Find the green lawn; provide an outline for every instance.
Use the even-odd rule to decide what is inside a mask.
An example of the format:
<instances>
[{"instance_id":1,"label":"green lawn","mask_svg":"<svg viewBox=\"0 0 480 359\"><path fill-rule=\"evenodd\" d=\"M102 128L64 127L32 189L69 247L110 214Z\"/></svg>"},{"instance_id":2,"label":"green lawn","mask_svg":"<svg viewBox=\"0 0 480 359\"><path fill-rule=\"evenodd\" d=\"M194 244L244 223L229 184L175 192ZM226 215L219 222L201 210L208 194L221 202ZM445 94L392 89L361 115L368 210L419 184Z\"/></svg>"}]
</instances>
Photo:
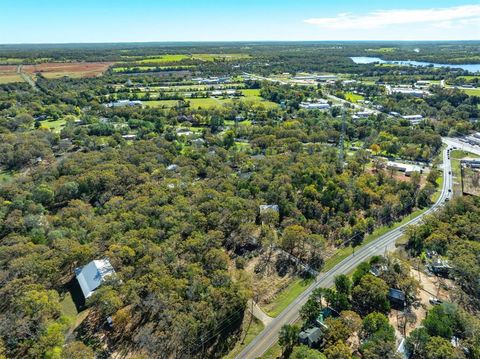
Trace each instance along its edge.
<instances>
[{"instance_id":1,"label":"green lawn","mask_svg":"<svg viewBox=\"0 0 480 359\"><path fill-rule=\"evenodd\" d=\"M346 100L352 102L358 102L360 100L364 100L364 97L361 95L350 92L346 92L345 95Z\"/></svg>"},{"instance_id":2,"label":"green lawn","mask_svg":"<svg viewBox=\"0 0 480 359\"><path fill-rule=\"evenodd\" d=\"M278 316L285 308L303 292L307 289L310 284L315 280L311 278L306 279L298 278L291 282L285 289L281 291L271 303L262 308L269 316L274 317Z\"/></svg>"},{"instance_id":3,"label":"green lawn","mask_svg":"<svg viewBox=\"0 0 480 359\"><path fill-rule=\"evenodd\" d=\"M65 296L61 301L60 303L61 309L62 314L72 319L73 319L77 318L78 312L72 298L71 294L68 291Z\"/></svg>"},{"instance_id":4,"label":"green lawn","mask_svg":"<svg viewBox=\"0 0 480 359\"><path fill-rule=\"evenodd\" d=\"M14 173L10 171L2 170L0 170L0 185L3 184L7 183L14 178Z\"/></svg>"},{"instance_id":5,"label":"green lawn","mask_svg":"<svg viewBox=\"0 0 480 359\"><path fill-rule=\"evenodd\" d=\"M277 359L281 357L282 353L282 349L278 343L277 341L276 343L265 352L261 358L262 359Z\"/></svg>"},{"instance_id":6,"label":"green lawn","mask_svg":"<svg viewBox=\"0 0 480 359\"><path fill-rule=\"evenodd\" d=\"M65 123L66 123L64 119L58 119L60 120L48 121L50 120L43 121L41 122L41 126L40 128L48 129L52 131L53 132L60 132L61 130L65 125Z\"/></svg>"},{"instance_id":7,"label":"green lawn","mask_svg":"<svg viewBox=\"0 0 480 359\"><path fill-rule=\"evenodd\" d=\"M462 91L466 93L467 95L472 96L479 96L480 98L480 88L476 88L474 89L463 89Z\"/></svg>"},{"instance_id":8,"label":"green lawn","mask_svg":"<svg viewBox=\"0 0 480 359\"><path fill-rule=\"evenodd\" d=\"M242 341L243 340L239 340L235 346L228 354L223 357L223 359L233 359L253 340L264 328L264 326L259 320L255 319L252 322L245 336L245 333L240 334L245 337L243 344L242 345Z\"/></svg>"}]
</instances>

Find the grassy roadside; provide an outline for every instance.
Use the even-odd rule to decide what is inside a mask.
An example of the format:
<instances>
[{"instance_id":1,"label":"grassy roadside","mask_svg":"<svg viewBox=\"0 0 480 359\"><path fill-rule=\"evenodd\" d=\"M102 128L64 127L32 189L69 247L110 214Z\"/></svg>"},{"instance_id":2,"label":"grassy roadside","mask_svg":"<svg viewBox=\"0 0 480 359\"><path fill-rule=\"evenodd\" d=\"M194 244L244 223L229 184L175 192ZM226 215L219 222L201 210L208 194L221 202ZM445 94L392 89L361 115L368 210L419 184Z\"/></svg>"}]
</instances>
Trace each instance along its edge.
<instances>
[{"instance_id":1,"label":"grassy roadside","mask_svg":"<svg viewBox=\"0 0 480 359\"><path fill-rule=\"evenodd\" d=\"M276 298L269 304L262 308L269 316L276 317L311 284L312 280L308 281L299 278L294 281L278 294ZM354 250L358 250L364 246L377 239L388 232L395 229L413 219L418 217L428 210L428 208L419 209L390 226L382 226L375 229L374 232L365 237L365 238L361 245ZM325 262L322 272L326 272L334 267L347 257L353 254L353 248L349 246L338 249L332 257L328 258ZM438 186L437 190L432 196L432 201L436 202L440 196L443 183L443 171L442 174L437 180Z\"/></svg>"},{"instance_id":2,"label":"grassy roadside","mask_svg":"<svg viewBox=\"0 0 480 359\"><path fill-rule=\"evenodd\" d=\"M274 300L263 308L262 308L265 312L267 314L272 317L276 317L292 302L304 291L307 289L314 280L313 278L304 279L298 278L290 283L287 287L278 294Z\"/></svg>"},{"instance_id":3,"label":"grassy roadside","mask_svg":"<svg viewBox=\"0 0 480 359\"><path fill-rule=\"evenodd\" d=\"M224 355L223 359L234 359L252 340L264 329L264 325L258 320L254 319L251 324L246 334L242 332L242 339L245 335L245 339L242 345L240 340L236 343L235 347L225 356Z\"/></svg>"}]
</instances>

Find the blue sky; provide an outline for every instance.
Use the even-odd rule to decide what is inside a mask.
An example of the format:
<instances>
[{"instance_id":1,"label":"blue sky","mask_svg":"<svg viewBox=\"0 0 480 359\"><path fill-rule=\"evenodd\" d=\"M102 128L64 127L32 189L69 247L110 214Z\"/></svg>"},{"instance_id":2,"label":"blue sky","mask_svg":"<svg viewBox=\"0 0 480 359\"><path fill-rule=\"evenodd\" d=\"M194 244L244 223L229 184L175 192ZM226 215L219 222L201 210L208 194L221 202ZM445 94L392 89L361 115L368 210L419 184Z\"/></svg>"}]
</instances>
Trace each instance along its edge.
<instances>
[{"instance_id":1,"label":"blue sky","mask_svg":"<svg viewBox=\"0 0 480 359\"><path fill-rule=\"evenodd\" d=\"M230 41L273 40L480 40L480 1L410 0L397 1L361 0L239 0L235 1L189 0L2 0L0 4L0 43L56 43L101 42L172 41Z\"/></svg>"}]
</instances>

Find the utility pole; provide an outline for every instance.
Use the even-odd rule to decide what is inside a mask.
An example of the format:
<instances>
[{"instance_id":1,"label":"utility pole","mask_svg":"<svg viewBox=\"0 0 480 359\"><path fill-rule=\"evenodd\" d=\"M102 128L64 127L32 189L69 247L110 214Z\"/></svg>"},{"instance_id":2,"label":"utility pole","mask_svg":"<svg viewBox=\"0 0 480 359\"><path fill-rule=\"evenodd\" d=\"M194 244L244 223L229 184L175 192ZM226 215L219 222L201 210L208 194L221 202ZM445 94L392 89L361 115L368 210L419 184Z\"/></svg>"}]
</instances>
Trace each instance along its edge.
<instances>
[{"instance_id":1,"label":"utility pole","mask_svg":"<svg viewBox=\"0 0 480 359\"><path fill-rule=\"evenodd\" d=\"M346 131L346 118L345 109L343 106L342 111L342 125L339 143L339 163L341 171L343 172L345 157L345 152L344 143Z\"/></svg>"}]
</instances>

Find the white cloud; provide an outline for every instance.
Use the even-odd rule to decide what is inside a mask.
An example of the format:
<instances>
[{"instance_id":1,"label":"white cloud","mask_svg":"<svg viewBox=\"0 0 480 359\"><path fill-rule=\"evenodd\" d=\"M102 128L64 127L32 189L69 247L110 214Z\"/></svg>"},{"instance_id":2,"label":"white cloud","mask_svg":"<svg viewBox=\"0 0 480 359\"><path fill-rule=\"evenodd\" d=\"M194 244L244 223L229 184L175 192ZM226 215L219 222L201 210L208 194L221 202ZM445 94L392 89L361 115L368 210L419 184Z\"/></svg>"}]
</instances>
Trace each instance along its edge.
<instances>
[{"instance_id":1,"label":"white cloud","mask_svg":"<svg viewBox=\"0 0 480 359\"><path fill-rule=\"evenodd\" d=\"M449 27L466 26L471 26L480 22L480 5L464 5L455 7L443 8L415 9L404 9L378 10L362 15L357 15L350 13L341 13L334 17L314 18L305 20L305 22L326 29L340 30L357 29L374 29L387 27L396 25L417 24L431 25L445 28Z\"/></svg>"}]
</instances>

